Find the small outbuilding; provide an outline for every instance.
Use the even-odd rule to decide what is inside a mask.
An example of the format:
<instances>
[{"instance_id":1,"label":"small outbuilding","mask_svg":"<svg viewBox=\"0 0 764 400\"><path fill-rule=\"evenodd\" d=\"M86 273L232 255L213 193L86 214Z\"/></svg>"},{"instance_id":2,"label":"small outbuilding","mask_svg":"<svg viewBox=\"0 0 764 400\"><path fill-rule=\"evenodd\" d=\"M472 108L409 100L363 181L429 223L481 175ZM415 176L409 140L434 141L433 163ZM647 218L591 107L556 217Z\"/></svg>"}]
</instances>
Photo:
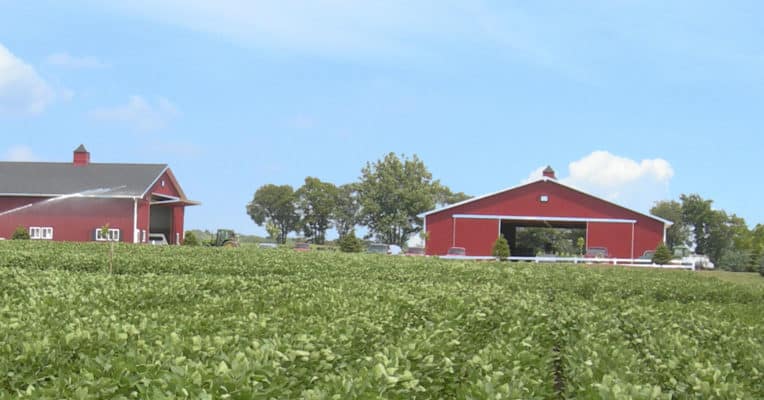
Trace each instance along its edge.
<instances>
[{"instance_id":1,"label":"small outbuilding","mask_svg":"<svg viewBox=\"0 0 764 400\"><path fill-rule=\"evenodd\" d=\"M493 243L501 234L508 240L511 249L515 249L518 228L537 227L576 229L585 230L585 245L587 249L596 248L606 250L606 256L613 258L635 259L646 251L654 250L665 238L667 228L672 225L671 221L630 209L564 184L558 181L552 168L547 167L540 178L529 183L480 196L458 203L424 213L424 228L428 235L426 242L427 255L445 255L450 247L464 247L467 256L490 256Z\"/></svg>"},{"instance_id":2,"label":"small outbuilding","mask_svg":"<svg viewBox=\"0 0 764 400\"><path fill-rule=\"evenodd\" d=\"M72 163L29 162L0 162L0 237L9 238L19 226L29 231L31 239L81 242L90 241L117 241L135 243L148 242L153 238L164 236L169 244L181 244L183 239L185 207L201 204L187 198L170 168L164 164L91 163L89 153L82 144L74 151ZM100 229L106 225L109 229L107 235Z\"/></svg>"}]
</instances>

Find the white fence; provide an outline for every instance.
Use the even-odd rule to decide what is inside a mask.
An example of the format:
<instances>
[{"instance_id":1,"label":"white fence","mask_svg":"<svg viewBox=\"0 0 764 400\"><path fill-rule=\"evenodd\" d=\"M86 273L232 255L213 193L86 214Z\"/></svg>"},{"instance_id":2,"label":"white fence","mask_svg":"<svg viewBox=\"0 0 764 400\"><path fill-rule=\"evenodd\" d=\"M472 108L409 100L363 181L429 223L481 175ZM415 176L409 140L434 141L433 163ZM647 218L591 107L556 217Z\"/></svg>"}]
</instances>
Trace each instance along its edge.
<instances>
[{"instance_id":1,"label":"white fence","mask_svg":"<svg viewBox=\"0 0 764 400\"><path fill-rule=\"evenodd\" d=\"M507 261L520 261L538 263L560 263L613 265L636 267L645 267L667 269L678 269L695 270L694 264L684 263L674 259L670 264L665 265L653 264L651 260L643 259L619 258L595 258L573 257L540 256L532 257L526 257L510 256ZM487 256L452 256L439 256L443 259L464 260L495 260L495 257Z\"/></svg>"}]
</instances>

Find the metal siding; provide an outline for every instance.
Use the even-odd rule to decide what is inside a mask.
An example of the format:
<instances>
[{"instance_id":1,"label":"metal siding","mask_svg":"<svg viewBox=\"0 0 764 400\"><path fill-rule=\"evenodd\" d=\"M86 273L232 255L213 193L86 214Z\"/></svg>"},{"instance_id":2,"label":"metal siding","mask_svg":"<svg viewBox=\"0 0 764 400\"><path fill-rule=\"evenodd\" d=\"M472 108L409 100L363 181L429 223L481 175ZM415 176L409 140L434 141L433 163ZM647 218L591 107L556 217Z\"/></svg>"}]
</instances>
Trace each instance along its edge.
<instances>
[{"instance_id":1,"label":"metal siding","mask_svg":"<svg viewBox=\"0 0 764 400\"><path fill-rule=\"evenodd\" d=\"M177 207L173 207L172 213L173 217L173 233L172 242L175 244L181 244L184 236L184 207L180 206L175 206ZM175 239L178 238L180 242Z\"/></svg>"},{"instance_id":2,"label":"metal siding","mask_svg":"<svg viewBox=\"0 0 764 400\"><path fill-rule=\"evenodd\" d=\"M167 171L165 171L148 192L148 194L155 193L176 197L180 197L180 191L175 186ZM165 184L164 188L161 184L164 180Z\"/></svg>"},{"instance_id":3,"label":"metal siding","mask_svg":"<svg viewBox=\"0 0 764 400\"><path fill-rule=\"evenodd\" d=\"M456 230L455 247L464 247L468 256L483 256L491 254L491 249L499 234L499 222L496 220L489 220L459 219L455 221Z\"/></svg>"},{"instance_id":4,"label":"metal siding","mask_svg":"<svg viewBox=\"0 0 764 400\"><path fill-rule=\"evenodd\" d=\"M426 219L427 232L429 233L429 237L426 242L426 255L441 255L446 253L452 242L452 236L453 220L450 215L442 214L440 215L427 216Z\"/></svg>"},{"instance_id":5,"label":"metal siding","mask_svg":"<svg viewBox=\"0 0 764 400\"><path fill-rule=\"evenodd\" d=\"M646 251L651 250L655 250L659 244L663 241L663 224L656 221L644 220L639 222L635 226L635 247L634 251L635 257L639 257Z\"/></svg>"},{"instance_id":6,"label":"metal siding","mask_svg":"<svg viewBox=\"0 0 764 400\"><path fill-rule=\"evenodd\" d=\"M133 236L133 201L129 199L113 199L71 198L47 202L38 198L0 198L0 210L4 211L27 204L35 204L28 208L9 214L0 217L0 237L10 238L16 227L23 226L27 228L31 226L48 227L53 227L53 241L92 241L94 230L108 223L111 228L121 230L121 242L132 242Z\"/></svg>"},{"instance_id":7,"label":"metal siding","mask_svg":"<svg viewBox=\"0 0 764 400\"><path fill-rule=\"evenodd\" d=\"M622 223L590 223L588 227L588 239L587 248L592 247L603 247L607 248L610 257L621 258L631 258L632 224Z\"/></svg>"}]
</instances>

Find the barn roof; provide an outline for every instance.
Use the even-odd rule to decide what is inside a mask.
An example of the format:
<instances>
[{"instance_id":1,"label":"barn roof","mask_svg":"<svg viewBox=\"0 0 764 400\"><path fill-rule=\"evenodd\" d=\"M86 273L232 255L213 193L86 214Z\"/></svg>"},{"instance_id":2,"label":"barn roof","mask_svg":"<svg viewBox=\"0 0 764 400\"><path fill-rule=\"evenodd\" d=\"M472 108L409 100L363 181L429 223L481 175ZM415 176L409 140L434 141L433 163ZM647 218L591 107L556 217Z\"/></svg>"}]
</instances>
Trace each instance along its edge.
<instances>
[{"instance_id":1,"label":"barn roof","mask_svg":"<svg viewBox=\"0 0 764 400\"><path fill-rule=\"evenodd\" d=\"M70 163L24 162L0 162L0 195L9 196L40 196L47 197L78 194L85 196L119 198L143 197L150 188L169 167L165 164L126 164L92 163L80 166L76 166Z\"/></svg>"},{"instance_id":2,"label":"barn roof","mask_svg":"<svg viewBox=\"0 0 764 400\"><path fill-rule=\"evenodd\" d=\"M545 176L527 183L511 187L498 191L475 197L439 208L420 214L420 217L424 217L433 214L437 213L466 204L481 200L487 198L510 191L542 181L546 182L550 182L571 190L578 192L606 203L614 205L622 209L659 221L668 226L673 225L673 222L659 217L634 210L623 206L602 198L593 195L582 190L569 185L564 184L553 178Z\"/></svg>"}]
</instances>

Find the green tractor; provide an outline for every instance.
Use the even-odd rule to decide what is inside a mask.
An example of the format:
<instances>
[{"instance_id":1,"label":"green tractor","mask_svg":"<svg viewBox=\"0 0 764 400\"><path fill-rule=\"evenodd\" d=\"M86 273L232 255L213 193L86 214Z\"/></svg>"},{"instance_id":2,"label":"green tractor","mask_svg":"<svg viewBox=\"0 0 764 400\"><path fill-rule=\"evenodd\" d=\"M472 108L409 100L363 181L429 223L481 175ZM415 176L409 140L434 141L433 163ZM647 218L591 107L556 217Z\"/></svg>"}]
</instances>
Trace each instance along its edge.
<instances>
[{"instance_id":1,"label":"green tractor","mask_svg":"<svg viewBox=\"0 0 764 400\"><path fill-rule=\"evenodd\" d=\"M239 247L238 237L234 231L229 229L218 229L216 235L211 242L211 245L215 247Z\"/></svg>"}]
</instances>

